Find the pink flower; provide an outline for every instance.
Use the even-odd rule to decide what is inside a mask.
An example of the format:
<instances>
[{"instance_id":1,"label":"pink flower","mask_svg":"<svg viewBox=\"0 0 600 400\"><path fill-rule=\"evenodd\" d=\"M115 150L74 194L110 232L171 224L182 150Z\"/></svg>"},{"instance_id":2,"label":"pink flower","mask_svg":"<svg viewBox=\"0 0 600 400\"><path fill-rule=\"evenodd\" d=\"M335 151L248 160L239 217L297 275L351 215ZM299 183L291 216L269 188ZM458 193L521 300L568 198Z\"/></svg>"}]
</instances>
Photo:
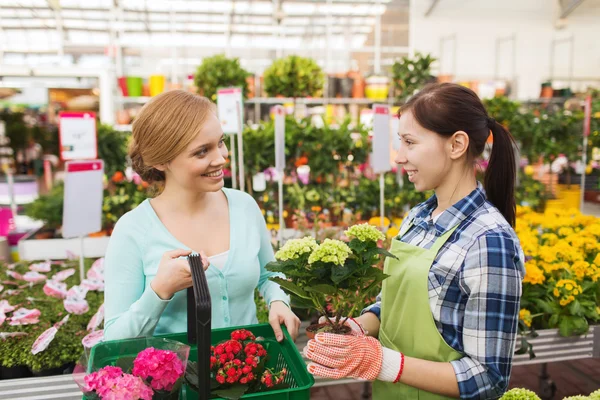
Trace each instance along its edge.
<instances>
[{"instance_id":1,"label":"pink flower","mask_svg":"<svg viewBox=\"0 0 600 400\"><path fill-rule=\"evenodd\" d=\"M134 361L133 374L145 380L151 378L150 384L153 389L160 390L171 391L173 387L178 380L184 373L184 365L175 352L165 350L161 350L150 347L139 353L137 357Z\"/></svg>"},{"instance_id":2,"label":"pink flower","mask_svg":"<svg viewBox=\"0 0 600 400\"><path fill-rule=\"evenodd\" d=\"M152 400L153 394L153 390L146 385L141 378L128 374L123 374L125 375L108 380L105 385L96 391L101 397L104 400Z\"/></svg>"},{"instance_id":3,"label":"pink flower","mask_svg":"<svg viewBox=\"0 0 600 400\"><path fill-rule=\"evenodd\" d=\"M108 382L113 380L122 376L123 372L121 368L112 366L108 366L88 375L84 377L85 386L83 390L84 392L88 392L101 389L106 386Z\"/></svg>"}]
</instances>

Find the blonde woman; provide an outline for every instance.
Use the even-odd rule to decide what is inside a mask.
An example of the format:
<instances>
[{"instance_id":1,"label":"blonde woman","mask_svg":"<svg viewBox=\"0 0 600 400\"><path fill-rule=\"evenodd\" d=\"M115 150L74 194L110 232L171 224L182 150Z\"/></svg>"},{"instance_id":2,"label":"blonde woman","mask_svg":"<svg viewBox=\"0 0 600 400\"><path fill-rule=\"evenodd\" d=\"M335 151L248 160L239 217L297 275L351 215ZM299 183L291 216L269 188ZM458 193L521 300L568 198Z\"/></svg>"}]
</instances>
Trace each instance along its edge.
<instances>
[{"instance_id":1,"label":"blonde woman","mask_svg":"<svg viewBox=\"0 0 600 400\"><path fill-rule=\"evenodd\" d=\"M105 340L111 340L187 331L187 306L185 289L192 286L191 273L186 258L193 251L203 256L212 302L212 327L217 328L257 323L254 291L257 287L269 305L269 321L279 341L283 338L280 324L285 324L292 337L296 338L300 321L290 309L288 297L278 285L268 279L272 275L263 268L274 256L265 222L257 204L249 194L223 187L223 170L228 152L214 106L208 99L175 89L157 96L145 105L134 122L129 154L135 171L147 182L160 184L162 189L157 197L146 200L119 220L112 234L106 254L105 321Z\"/></svg>"}]
</instances>

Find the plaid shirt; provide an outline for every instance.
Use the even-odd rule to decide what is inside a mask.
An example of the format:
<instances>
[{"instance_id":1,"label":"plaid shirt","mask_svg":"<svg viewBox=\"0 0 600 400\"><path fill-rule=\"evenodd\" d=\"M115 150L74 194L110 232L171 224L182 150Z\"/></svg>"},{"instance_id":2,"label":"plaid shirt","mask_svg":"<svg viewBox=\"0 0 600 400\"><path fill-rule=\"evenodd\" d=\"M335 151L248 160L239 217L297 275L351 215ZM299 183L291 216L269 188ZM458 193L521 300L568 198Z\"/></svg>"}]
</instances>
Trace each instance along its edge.
<instances>
[{"instance_id":1,"label":"plaid shirt","mask_svg":"<svg viewBox=\"0 0 600 400\"><path fill-rule=\"evenodd\" d=\"M522 279L525 273L523 252L516 234L497 209L487 201L481 183L477 189L441 214L435 223L431 216L438 204L435 195L423 203L413 208L401 227L399 236L403 242L424 248L430 248L437 238L455 226L460 225L438 253L430 269L428 283L430 307L436 325L445 342L465 357L451 363L455 371L461 399L494 399L500 397L508 387L518 325ZM381 294L375 303L362 312L370 311L380 317Z\"/></svg>"}]
</instances>

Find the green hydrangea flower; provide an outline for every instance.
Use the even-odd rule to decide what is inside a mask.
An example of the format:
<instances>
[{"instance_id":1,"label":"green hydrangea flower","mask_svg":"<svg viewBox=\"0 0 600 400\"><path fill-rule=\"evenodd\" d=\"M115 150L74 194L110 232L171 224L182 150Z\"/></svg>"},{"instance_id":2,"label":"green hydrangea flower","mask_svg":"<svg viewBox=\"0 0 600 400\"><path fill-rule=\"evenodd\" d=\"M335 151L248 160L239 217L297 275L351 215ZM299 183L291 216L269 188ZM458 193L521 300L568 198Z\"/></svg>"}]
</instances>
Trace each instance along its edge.
<instances>
[{"instance_id":1,"label":"green hydrangea flower","mask_svg":"<svg viewBox=\"0 0 600 400\"><path fill-rule=\"evenodd\" d=\"M318 246L315 239L309 236L299 239L295 239L287 241L277 252L275 255L276 259L280 261L294 260L300 258L302 255L313 252Z\"/></svg>"},{"instance_id":2,"label":"green hydrangea flower","mask_svg":"<svg viewBox=\"0 0 600 400\"><path fill-rule=\"evenodd\" d=\"M343 266L346 260L352 253L352 251L347 244L339 240L325 239L325 241L318 246L311 254L308 261L310 265L319 261L336 264L336 265Z\"/></svg>"},{"instance_id":3,"label":"green hydrangea flower","mask_svg":"<svg viewBox=\"0 0 600 400\"><path fill-rule=\"evenodd\" d=\"M590 398L591 397L580 395L575 395L577 396L572 396L566 397L562 400L589 400Z\"/></svg>"},{"instance_id":4,"label":"green hydrangea flower","mask_svg":"<svg viewBox=\"0 0 600 400\"><path fill-rule=\"evenodd\" d=\"M541 400L539 396L535 392L525 389L520 388L516 388L508 391L501 397L501 400Z\"/></svg>"},{"instance_id":5,"label":"green hydrangea flower","mask_svg":"<svg viewBox=\"0 0 600 400\"><path fill-rule=\"evenodd\" d=\"M344 234L350 238L356 238L362 242L371 241L375 242L385 239L385 235L378 229L375 226L366 223L362 224L351 226Z\"/></svg>"},{"instance_id":6,"label":"green hydrangea flower","mask_svg":"<svg viewBox=\"0 0 600 400\"><path fill-rule=\"evenodd\" d=\"M592 400L600 400L600 388L589 395L589 399Z\"/></svg>"}]
</instances>

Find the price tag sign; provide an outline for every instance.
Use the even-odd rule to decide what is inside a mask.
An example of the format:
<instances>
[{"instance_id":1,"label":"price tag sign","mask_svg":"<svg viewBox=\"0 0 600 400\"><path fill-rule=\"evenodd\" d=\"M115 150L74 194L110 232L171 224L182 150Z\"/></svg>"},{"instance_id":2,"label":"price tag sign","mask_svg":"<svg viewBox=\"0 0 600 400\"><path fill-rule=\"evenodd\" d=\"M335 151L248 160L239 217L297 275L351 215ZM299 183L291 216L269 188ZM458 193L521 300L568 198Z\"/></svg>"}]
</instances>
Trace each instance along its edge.
<instances>
[{"instance_id":1,"label":"price tag sign","mask_svg":"<svg viewBox=\"0 0 600 400\"><path fill-rule=\"evenodd\" d=\"M587 96L587 97L585 101L584 116L584 135L585 137L589 137L591 128L591 121L592 105L591 96Z\"/></svg>"},{"instance_id":2,"label":"price tag sign","mask_svg":"<svg viewBox=\"0 0 600 400\"><path fill-rule=\"evenodd\" d=\"M277 106L274 108L275 120L275 168L279 171L277 172L283 173L285 166L285 111L283 106Z\"/></svg>"},{"instance_id":3,"label":"price tag sign","mask_svg":"<svg viewBox=\"0 0 600 400\"><path fill-rule=\"evenodd\" d=\"M240 128L242 117L243 104L242 89L235 87L233 88L229 88L219 89L217 92L217 102L218 114L224 134L237 134Z\"/></svg>"},{"instance_id":4,"label":"price tag sign","mask_svg":"<svg viewBox=\"0 0 600 400\"><path fill-rule=\"evenodd\" d=\"M87 161L70 161L65 164L63 219L63 225L62 234L64 238L70 238L88 235L88 234L100 231L102 226L103 183L104 165L102 160L89 160Z\"/></svg>"},{"instance_id":5,"label":"price tag sign","mask_svg":"<svg viewBox=\"0 0 600 400\"><path fill-rule=\"evenodd\" d=\"M92 112L61 112L59 115L59 131L60 153L61 159L66 161L71 160L96 159L98 155L97 148L97 138L96 115Z\"/></svg>"},{"instance_id":6,"label":"price tag sign","mask_svg":"<svg viewBox=\"0 0 600 400\"><path fill-rule=\"evenodd\" d=\"M373 105L373 151L371 154L371 165L375 173L383 173L391 170L390 155L390 110L388 105Z\"/></svg>"}]
</instances>

